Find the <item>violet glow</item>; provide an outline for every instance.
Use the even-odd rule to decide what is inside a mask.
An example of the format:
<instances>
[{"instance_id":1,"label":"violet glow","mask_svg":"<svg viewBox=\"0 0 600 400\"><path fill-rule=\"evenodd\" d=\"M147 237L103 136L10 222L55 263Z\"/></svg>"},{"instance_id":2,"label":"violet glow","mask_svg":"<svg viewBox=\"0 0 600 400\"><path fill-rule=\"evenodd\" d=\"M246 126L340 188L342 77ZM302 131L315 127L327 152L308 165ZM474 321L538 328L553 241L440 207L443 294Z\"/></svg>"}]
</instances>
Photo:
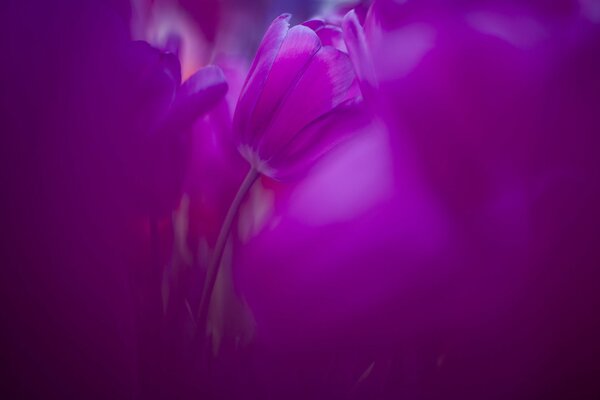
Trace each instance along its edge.
<instances>
[{"instance_id":1,"label":"violet glow","mask_svg":"<svg viewBox=\"0 0 600 400\"><path fill-rule=\"evenodd\" d=\"M21 1L0 5L2 48L1 168L3 237L0 285L3 379L1 398L234 399L465 399L600 398L599 246L600 19L596 0L331 1L151 0Z\"/></svg>"}]
</instances>

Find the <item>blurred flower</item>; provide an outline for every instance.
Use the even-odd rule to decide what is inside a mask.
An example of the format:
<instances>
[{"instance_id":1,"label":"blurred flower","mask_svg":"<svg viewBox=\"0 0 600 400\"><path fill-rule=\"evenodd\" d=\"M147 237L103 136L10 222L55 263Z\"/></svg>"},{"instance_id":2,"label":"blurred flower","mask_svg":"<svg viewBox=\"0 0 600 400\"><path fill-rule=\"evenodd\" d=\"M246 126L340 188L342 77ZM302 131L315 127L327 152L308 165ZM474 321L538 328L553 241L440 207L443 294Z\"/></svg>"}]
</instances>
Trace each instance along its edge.
<instances>
[{"instance_id":1,"label":"blurred flower","mask_svg":"<svg viewBox=\"0 0 600 400\"><path fill-rule=\"evenodd\" d=\"M121 143L119 149L124 167L122 173L128 180L127 189L133 192L135 206L144 209L152 215L163 214L176 206L181 192L189 158L189 134L195 120L216 105L224 96L227 90L227 84L221 70L215 66L207 66L198 71L182 84L180 66L177 57L171 53L161 51L144 42L133 42L125 51L125 71L124 80L130 97L123 100L129 124L125 127L127 134L120 138Z\"/></svg>"}]
</instances>

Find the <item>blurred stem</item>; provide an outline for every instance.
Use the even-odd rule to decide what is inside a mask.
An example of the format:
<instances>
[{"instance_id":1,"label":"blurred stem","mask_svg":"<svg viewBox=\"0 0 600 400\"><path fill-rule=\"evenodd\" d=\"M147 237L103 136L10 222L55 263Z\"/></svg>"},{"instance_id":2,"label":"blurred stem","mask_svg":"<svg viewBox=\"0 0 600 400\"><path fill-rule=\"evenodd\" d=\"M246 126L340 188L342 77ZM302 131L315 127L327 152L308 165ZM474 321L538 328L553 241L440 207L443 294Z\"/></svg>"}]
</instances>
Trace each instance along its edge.
<instances>
[{"instance_id":1,"label":"blurred stem","mask_svg":"<svg viewBox=\"0 0 600 400\"><path fill-rule=\"evenodd\" d=\"M199 309L198 320L198 335L205 335L207 323L210 302L218 274L225 246L228 240L232 226L241 204L249 190L261 174L255 168L251 167L245 178L239 188L228 210L218 236L215 248L207 270L206 278Z\"/></svg>"}]
</instances>

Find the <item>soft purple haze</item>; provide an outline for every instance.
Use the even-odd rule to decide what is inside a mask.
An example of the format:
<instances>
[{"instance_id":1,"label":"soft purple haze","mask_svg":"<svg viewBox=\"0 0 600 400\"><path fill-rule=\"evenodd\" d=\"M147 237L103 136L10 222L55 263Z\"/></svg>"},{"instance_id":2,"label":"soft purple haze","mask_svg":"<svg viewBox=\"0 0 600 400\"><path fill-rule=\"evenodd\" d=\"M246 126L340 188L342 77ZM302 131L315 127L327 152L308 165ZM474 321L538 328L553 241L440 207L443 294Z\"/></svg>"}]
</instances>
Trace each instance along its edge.
<instances>
[{"instance_id":1,"label":"soft purple haze","mask_svg":"<svg viewBox=\"0 0 600 400\"><path fill-rule=\"evenodd\" d=\"M593 0L525 1L473 0L380 0L355 2L204 0L22 1L7 1L0 6L1 64L0 165L1 205L0 346L1 398L120 399L594 399L600 397L600 245L600 4Z\"/></svg>"}]
</instances>

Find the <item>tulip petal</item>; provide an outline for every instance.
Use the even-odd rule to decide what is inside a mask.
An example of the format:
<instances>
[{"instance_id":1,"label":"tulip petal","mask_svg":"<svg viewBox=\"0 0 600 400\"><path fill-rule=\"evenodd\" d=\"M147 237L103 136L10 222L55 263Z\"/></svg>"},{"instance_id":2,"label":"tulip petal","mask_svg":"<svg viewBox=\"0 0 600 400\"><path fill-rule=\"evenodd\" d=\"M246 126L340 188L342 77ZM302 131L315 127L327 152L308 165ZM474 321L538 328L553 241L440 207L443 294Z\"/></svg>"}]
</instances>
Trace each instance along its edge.
<instances>
[{"instance_id":1,"label":"tulip petal","mask_svg":"<svg viewBox=\"0 0 600 400\"><path fill-rule=\"evenodd\" d=\"M283 42L277 55L251 117L249 124L250 138L252 142L263 133L274 116L274 112L290 90L300 78L302 74L308 66L312 58L321 47L321 43L316 33L306 26L299 25L290 29Z\"/></svg>"},{"instance_id":2,"label":"tulip petal","mask_svg":"<svg viewBox=\"0 0 600 400\"><path fill-rule=\"evenodd\" d=\"M308 27L314 31L319 37L323 45L328 46L333 46L337 48L342 51L347 52L343 37L342 30L338 25L329 23L322 19L313 19L303 23L303 25Z\"/></svg>"},{"instance_id":3,"label":"tulip petal","mask_svg":"<svg viewBox=\"0 0 600 400\"><path fill-rule=\"evenodd\" d=\"M330 46L324 46L316 54L302 76L290 91L277 110L269 127L263 132L258 148L259 155L267 161L276 154L287 144L306 126L314 120L327 113L348 99L351 87L355 78L350 60L346 54Z\"/></svg>"},{"instance_id":4,"label":"tulip petal","mask_svg":"<svg viewBox=\"0 0 600 400\"><path fill-rule=\"evenodd\" d=\"M342 29L336 26L332 25L327 25L315 31L323 44L323 45L332 46L344 52L347 52L347 48L344 41Z\"/></svg>"},{"instance_id":5,"label":"tulip petal","mask_svg":"<svg viewBox=\"0 0 600 400\"><path fill-rule=\"evenodd\" d=\"M167 125L171 129L177 130L186 128L192 125L197 118L208 111L224 97L228 89L228 85L221 69L215 65L210 65L199 70L187 80L183 84L179 89L169 115Z\"/></svg>"},{"instance_id":6,"label":"tulip petal","mask_svg":"<svg viewBox=\"0 0 600 400\"><path fill-rule=\"evenodd\" d=\"M349 55L352 61L364 95L369 95L377 86L377 80L372 57L367 44L365 33L354 10L346 14L342 22L344 40L345 40Z\"/></svg>"},{"instance_id":7,"label":"tulip petal","mask_svg":"<svg viewBox=\"0 0 600 400\"><path fill-rule=\"evenodd\" d=\"M274 20L268 29L258 49L257 54L249 71L247 79L242 89L236 109L234 121L234 131L240 133L242 141L244 141L249 121L266 81L275 59L287 33L289 26L290 14L282 14Z\"/></svg>"}]
</instances>

